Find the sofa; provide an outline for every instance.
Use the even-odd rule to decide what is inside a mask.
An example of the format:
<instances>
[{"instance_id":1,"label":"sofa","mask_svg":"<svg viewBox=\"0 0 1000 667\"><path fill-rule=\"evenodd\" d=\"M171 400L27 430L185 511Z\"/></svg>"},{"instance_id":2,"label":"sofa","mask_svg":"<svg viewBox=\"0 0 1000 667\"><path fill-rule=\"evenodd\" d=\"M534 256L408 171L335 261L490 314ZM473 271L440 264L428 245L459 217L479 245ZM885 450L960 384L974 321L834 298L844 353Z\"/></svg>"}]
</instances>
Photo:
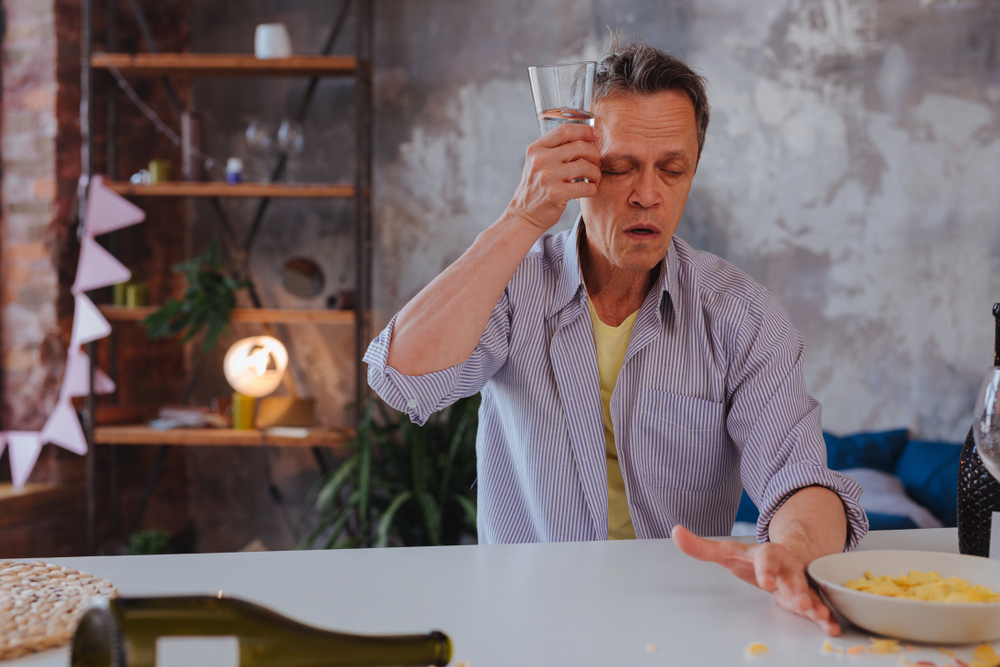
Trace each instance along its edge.
<instances>
[{"instance_id":1,"label":"sofa","mask_svg":"<svg viewBox=\"0 0 1000 667\"><path fill-rule=\"evenodd\" d=\"M858 481L864 490L860 502L868 515L871 530L888 530L939 527L953 527L957 525L957 485L959 461L962 448L960 444L909 439L907 429L860 433L841 437L823 432L827 450L827 464L831 469L843 472ZM758 510L744 490L733 531L734 535L754 534Z\"/></svg>"}]
</instances>

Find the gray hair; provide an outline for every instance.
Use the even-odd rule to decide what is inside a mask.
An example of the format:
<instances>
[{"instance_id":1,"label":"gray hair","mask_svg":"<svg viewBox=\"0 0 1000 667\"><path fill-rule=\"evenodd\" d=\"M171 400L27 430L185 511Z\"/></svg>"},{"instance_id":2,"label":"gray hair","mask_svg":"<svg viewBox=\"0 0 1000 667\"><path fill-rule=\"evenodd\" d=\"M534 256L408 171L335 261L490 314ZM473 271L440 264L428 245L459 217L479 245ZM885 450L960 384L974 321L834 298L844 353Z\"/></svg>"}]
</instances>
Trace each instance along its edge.
<instances>
[{"instance_id":1,"label":"gray hair","mask_svg":"<svg viewBox=\"0 0 1000 667\"><path fill-rule=\"evenodd\" d=\"M613 32L609 45L598 63L595 80L595 101L622 95L648 95L668 91L681 91L689 97L694 107L698 139L698 155L700 156L703 148L710 115L710 110L705 89L705 79L672 54L650 46L641 39L622 46L618 35Z\"/></svg>"}]
</instances>

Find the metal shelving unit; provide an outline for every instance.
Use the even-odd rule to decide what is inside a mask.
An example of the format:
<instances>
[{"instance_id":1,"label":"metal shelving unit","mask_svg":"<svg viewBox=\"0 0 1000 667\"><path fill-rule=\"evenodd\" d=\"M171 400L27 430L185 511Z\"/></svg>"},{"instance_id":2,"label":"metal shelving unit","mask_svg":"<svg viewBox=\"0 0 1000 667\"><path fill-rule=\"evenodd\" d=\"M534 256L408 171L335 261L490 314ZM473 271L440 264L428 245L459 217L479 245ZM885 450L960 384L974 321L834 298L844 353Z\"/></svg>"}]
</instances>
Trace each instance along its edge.
<instances>
[{"instance_id":1,"label":"metal shelving unit","mask_svg":"<svg viewBox=\"0 0 1000 667\"><path fill-rule=\"evenodd\" d=\"M117 99L111 94L108 107L108 187L128 197L205 197L212 200L224 232L232 232L217 198L243 197L260 199L248 241L237 254L248 257L271 198L330 198L353 199L355 206L354 245L357 261L355 311L281 310L264 308L254 288L249 292L255 308L234 310L233 321L291 324L307 323L353 326L356 394L359 406L368 393L361 359L370 337L371 279L371 205L373 0L344 0L321 53L262 61L249 54L160 53L137 0L130 3L149 53L116 53L116 0L106 0L107 26L106 54L93 52L94 0L82 0L81 148L82 185L79 193L81 220L86 209L87 188L94 174L94 71L115 71L125 77L161 77L178 117L181 109L169 77L306 77L310 79L295 119L300 122L305 118L316 87L326 77L353 77L356 88L354 115L356 147L354 184L323 183L297 184L279 182L284 173L287 156L282 156L268 183L171 182L145 186L114 180L117 155L115 131ZM192 432L180 438L149 434L147 427L101 427L99 437L95 437L96 399L92 390L87 402L84 430L90 447L86 468L88 533L91 552L97 552L94 443L131 444L194 444L198 438L212 444L261 444L261 434L244 437ZM313 433L306 440L266 438L266 443L278 446L336 446L344 441L343 433ZM352 8L356 32L354 56L329 56ZM102 306L102 311L110 321L137 321L149 311ZM90 342L91 369L96 366L96 345Z\"/></svg>"},{"instance_id":2,"label":"metal shelving unit","mask_svg":"<svg viewBox=\"0 0 1000 667\"><path fill-rule=\"evenodd\" d=\"M258 198L356 198L356 189L353 185L341 184L269 183L246 183L230 184L222 182L168 182L145 185L138 185L128 182L115 181L104 183L108 188L119 194L138 197L198 197L221 198L233 197Z\"/></svg>"}]
</instances>

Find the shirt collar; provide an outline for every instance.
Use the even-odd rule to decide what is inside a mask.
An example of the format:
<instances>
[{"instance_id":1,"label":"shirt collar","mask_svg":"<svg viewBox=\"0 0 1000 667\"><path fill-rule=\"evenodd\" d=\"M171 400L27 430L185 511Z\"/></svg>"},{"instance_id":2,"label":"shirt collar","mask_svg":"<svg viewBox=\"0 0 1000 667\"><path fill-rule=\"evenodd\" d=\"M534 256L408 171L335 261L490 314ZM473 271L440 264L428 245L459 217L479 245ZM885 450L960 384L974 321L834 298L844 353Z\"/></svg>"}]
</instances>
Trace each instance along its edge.
<instances>
[{"instance_id":1,"label":"shirt collar","mask_svg":"<svg viewBox=\"0 0 1000 667\"><path fill-rule=\"evenodd\" d=\"M583 224L582 213L577 218L564 246L561 266L551 307L548 316L552 317L561 311L572 301L586 292L583 281L579 257L579 239ZM666 320L667 308L677 308L679 262L674 241L668 247L667 256L661 261L658 289L661 296L659 312L661 319Z\"/></svg>"}]
</instances>

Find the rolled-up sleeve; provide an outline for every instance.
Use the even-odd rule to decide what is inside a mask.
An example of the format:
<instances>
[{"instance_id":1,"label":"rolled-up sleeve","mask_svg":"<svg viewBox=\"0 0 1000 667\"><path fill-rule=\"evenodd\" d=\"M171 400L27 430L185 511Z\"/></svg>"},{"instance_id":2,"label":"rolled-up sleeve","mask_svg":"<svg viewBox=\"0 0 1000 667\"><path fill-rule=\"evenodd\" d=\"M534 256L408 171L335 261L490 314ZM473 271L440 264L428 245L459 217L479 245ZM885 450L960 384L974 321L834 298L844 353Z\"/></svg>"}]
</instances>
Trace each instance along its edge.
<instances>
[{"instance_id":1,"label":"rolled-up sleeve","mask_svg":"<svg viewBox=\"0 0 1000 667\"><path fill-rule=\"evenodd\" d=\"M398 314L394 316L387 326L370 344L363 359L368 365L368 381L371 388L391 407L407 414L414 423L422 426L431 414L445 408L461 398L477 393L504 364L509 354L511 318L508 296L506 290L492 312L484 333L469 359L455 366L428 374L417 376L404 375L387 364L390 343Z\"/></svg>"},{"instance_id":2,"label":"rolled-up sleeve","mask_svg":"<svg viewBox=\"0 0 1000 667\"><path fill-rule=\"evenodd\" d=\"M729 431L742 451L741 477L745 488L760 510L757 531L758 541L768 541L770 522L776 512L797 490L810 486L823 486L837 493L843 504L848 524L848 539L845 549L853 549L868 530L868 520L859 503L861 487L849 477L827 468L825 444L822 435L820 405L807 393L803 377L803 341L791 326L786 314L770 293L766 293L762 309L751 308L737 335L740 340L733 349L741 350L732 366L734 385L727 422Z\"/></svg>"}]
</instances>

